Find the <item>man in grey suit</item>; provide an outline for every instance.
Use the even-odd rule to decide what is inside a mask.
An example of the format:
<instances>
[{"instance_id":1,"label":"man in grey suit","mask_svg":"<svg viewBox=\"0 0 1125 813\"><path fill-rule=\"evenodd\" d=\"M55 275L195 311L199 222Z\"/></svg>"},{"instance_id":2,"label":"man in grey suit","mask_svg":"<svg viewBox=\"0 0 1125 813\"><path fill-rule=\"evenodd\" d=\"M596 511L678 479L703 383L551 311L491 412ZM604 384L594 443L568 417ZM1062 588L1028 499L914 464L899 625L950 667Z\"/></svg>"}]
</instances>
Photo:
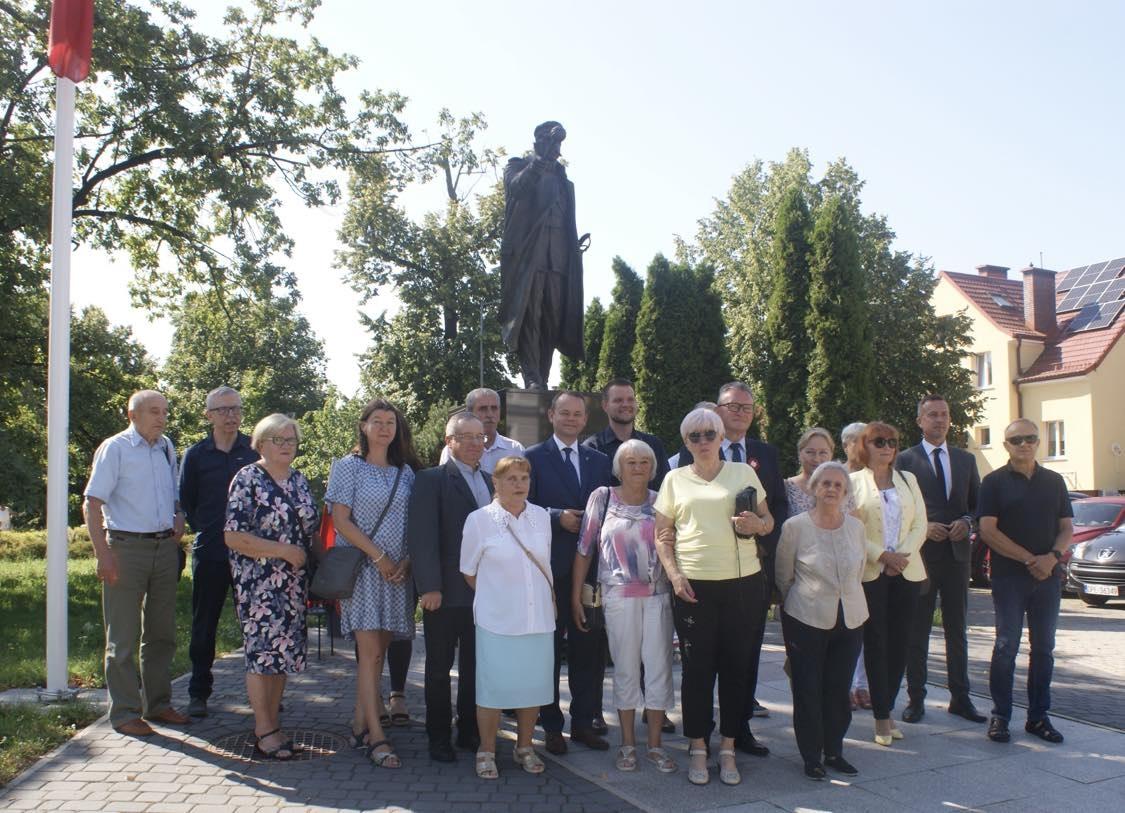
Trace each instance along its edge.
<instances>
[{"instance_id":1,"label":"man in grey suit","mask_svg":"<svg viewBox=\"0 0 1125 813\"><path fill-rule=\"evenodd\" d=\"M469 514L491 502L492 482L479 466L486 439L481 421L467 411L453 415L446 424L445 441L452 457L444 464L417 473L409 506L407 538L417 592L420 596L426 645L424 692L430 757L436 761L453 762L455 758L452 742L451 670L456 653L458 657L457 726L457 746L474 752L479 744L475 695L475 636L472 604L474 594L459 570L463 526Z\"/></svg>"},{"instance_id":2,"label":"man in grey suit","mask_svg":"<svg viewBox=\"0 0 1125 813\"><path fill-rule=\"evenodd\" d=\"M928 577L918 601L907 653L907 684L909 703L902 716L903 722L914 723L924 718L928 649L933 615L939 594L946 648L947 677L951 697L948 712L975 722L984 722L986 718L977 711L969 696L966 621L971 552L970 534L977 505L980 479L974 455L962 449L949 447L946 441L951 422L948 404L943 396L930 393L919 402L916 421L923 434L922 443L899 453L896 467L914 474L924 497L928 522L927 537L921 551Z\"/></svg>"}]
</instances>

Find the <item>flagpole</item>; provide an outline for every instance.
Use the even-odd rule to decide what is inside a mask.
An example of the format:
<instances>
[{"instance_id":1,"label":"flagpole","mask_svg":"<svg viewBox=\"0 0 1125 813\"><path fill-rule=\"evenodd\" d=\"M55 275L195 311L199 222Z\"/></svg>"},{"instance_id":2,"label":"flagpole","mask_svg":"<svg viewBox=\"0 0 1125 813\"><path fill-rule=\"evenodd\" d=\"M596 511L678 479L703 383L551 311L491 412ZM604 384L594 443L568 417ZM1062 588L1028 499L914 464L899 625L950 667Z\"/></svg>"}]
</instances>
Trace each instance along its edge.
<instances>
[{"instance_id":1,"label":"flagpole","mask_svg":"<svg viewBox=\"0 0 1125 813\"><path fill-rule=\"evenodd\" d=\"M70 279L72 216L72 182L75 82L58 76L56 90L56 116L52 224L52 264L50 294L47 429L48 440L47 493L47 687L40 697L54 700L70 698L74 693L68 688L68 617L67 613L68 507L69 476L68 457L68 428L70 361Z\"/></svg>"}]
</instances>

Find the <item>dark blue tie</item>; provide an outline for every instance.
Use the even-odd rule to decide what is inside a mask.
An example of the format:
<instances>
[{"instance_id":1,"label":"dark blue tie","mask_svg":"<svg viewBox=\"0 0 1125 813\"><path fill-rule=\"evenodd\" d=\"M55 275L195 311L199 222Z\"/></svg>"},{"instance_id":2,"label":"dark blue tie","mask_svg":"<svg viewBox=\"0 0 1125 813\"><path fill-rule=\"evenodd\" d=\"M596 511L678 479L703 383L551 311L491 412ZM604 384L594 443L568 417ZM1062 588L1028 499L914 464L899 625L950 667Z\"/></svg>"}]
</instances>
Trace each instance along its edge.
<instances>
[{"instance_id":1,"label":"dark blue tie","mask_svg":"<svg viewBox=\"0 0 1125 813\"><path fill-rule=\"evenodd\" d=\"M742 443L733 443L730 445L731 461L734 462L743 462Z\"/></svg>"},{"instance_id":2,"label":"dark blue tie","mask_svg":"<svg viewBox=\"0 0 1125 813\"><path fill-rule=\"evenodd\" d=\"M936 476L947 499L949 498L944 469L941 457L942 453L942 449L938 447L932 451L934 465Z\"/></svg>"},{"instance_id":3,"label":"dark blue tie","mask_svg":"<svg viewBox=\"0 0 1125 813\"><path fill-rule=\"evenodd\" d=\"M562 449L564 456L564 477L567 483L574 491L577 495L581 493L581 489L578 475L571 461L571 455L574 450L568 446Z\"/></svg>"}]
</instances>

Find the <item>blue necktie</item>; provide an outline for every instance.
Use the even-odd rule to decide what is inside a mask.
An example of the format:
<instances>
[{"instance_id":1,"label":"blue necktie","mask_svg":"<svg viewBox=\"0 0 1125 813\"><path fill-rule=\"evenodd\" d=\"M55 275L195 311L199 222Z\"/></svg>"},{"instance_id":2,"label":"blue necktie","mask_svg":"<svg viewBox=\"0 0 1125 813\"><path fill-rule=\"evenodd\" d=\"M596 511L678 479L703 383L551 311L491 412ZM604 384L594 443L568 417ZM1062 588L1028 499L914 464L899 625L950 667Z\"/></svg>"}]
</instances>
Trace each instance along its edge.
<instances>
[{"instance_id":1,"label":"blue necktie","mask_svg":"<svg viewBox=\"0 0 1125 813\"><path fill-rule=\"evenodd\" d=\"M564 476L568 485L572 487L575 493L580 494L581 492L580 482L576 471L571 461L571 455L574 450L569 447L564 447L562 450L564 454Z\"/></svg>"},{"instance_id":2,"label":"blue necktie","mask_svg":"<svg viewBox=\"0 0 1125 813\"><path fill-rule=\"evenodd\" d=\"M732 462L743 462L742 446L741 443L732 443L729 448L730 450Z\"/></svg>"},{"instance_id":3,"label":"blue necktie","mask_svg":"<svg viewBox=\"0 0 1125 813\"><path fill-rule=\"evenodd\" d=\"M942 449L939 447L933 450L932 454L936 476L941 485L943 492L948 500L949 497L949 490L947 486L946 481L943 464L941 459Z\"/></svg>"}]
</instances>

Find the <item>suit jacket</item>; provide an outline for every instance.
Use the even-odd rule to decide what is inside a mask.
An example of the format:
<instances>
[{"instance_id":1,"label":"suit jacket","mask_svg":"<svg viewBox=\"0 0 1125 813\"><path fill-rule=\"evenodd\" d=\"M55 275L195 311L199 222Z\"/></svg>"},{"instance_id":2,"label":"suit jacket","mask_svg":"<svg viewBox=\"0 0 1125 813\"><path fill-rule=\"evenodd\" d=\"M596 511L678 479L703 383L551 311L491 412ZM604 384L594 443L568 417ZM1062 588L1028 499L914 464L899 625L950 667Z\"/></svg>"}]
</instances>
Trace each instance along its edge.
<instances>
[{"instance_id":1,"label":"suit jacket","mask_svg":"<svg viewBox=\"0 0 1125 813\"><path fill-rule=\"evenodd\" d=\"M478 509L476 499L455 462L451 459L447 463L420 471L415 478L408 510L407 539L416 589L419 594L434 591L442 592L442 606L461 607L472 606L474 594L460 571L460 557L463 528L468 515ZM490 494L492 490L491 479L485 475L484 480Z\"/></svg>"},{"instance_id":2,"label":"suit jacket","mask_svg":"<svg viewBox=\"0 0 1125 813\"><path fill-rule=\"evenodd\" d=\"M776 447L766 442L745 437L744 441L747 453L747 463L754 469L766 492L767 504L774 521L774 528L771 533L757 538L759 549L765 557L772 558L776 551L781 532L782 525L789 515L788 498L779 460L779 454ZM679 451L678 466L682 467L691 464L695 458L685 444ZM720 458L724 456L720 451Z\"/></svg>"},{"instance_id":3,"label":"suit jacket","mask_svg":"<svg viewBox=\"0 0 1125 813\"><path fill-rule=\"evenodd\" d=\"M567 465L554 440L550 438L526 450L525 455L531 465L531 481L528 502L547 509L551 518L552 539L551 556L552 571L555 578L568 577L572 569L579 534L565 530L558 521L563 509L585 510L590 495L596 488L609 485L611 477L611 464L607 455L579 444L580 489L576 493L565 478L563 467Z\"/></svg>"},{"instance_id":4,"label":"suit jacket","mask_svg":"<svg viewBox=\"0 0 1125 813\"><path fill-rule=\"evenodd\" d=\"M962 517L971 523L976 511L980 479L975 457L968 451L948 446L951 481L950 495L946 498L944 483L940 481L923 446L919 444L903 451L897 456L896 465L899 470L911 472L916 478L924 499L928 521L948 524ZM927 562L944 560L950 558L959 562L968 562L971 558L971 541L967 538L958 542L926 542L921 549L923 559Z\"/></svg>"},{"instance_id":5,"label":"suit jacket","mask_svg":"<svg viewBox=\"0 0 1125 813\"><path fill-rule=\"evenodd\" d=\"M902 575L907 581L920 582L926 578L926 570L918 551L925 539L927 519L924 500L913 473L895 470L891 476L901 509L901 522L894 552L909 555L908 564ZM865 524L867 558L862 580L866 582L875 580L883 571L878 559L885 549L882 498L871 469L866 468L850 475L856 516Z\"/></svg>"}]
</instances>

